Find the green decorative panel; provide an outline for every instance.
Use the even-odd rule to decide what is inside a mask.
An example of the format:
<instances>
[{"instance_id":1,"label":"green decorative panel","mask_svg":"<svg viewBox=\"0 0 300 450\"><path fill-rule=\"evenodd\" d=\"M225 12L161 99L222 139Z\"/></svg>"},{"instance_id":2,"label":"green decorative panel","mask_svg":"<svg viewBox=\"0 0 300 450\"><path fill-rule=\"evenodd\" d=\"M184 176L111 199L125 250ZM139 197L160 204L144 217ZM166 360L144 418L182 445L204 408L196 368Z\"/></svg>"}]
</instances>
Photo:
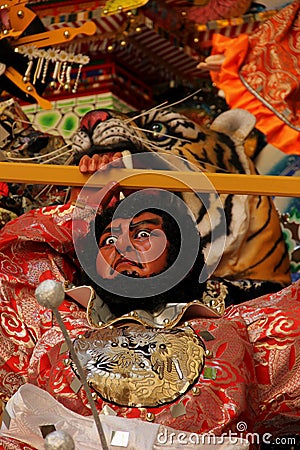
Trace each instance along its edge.
<instances>
[{"instance_id":1,"label":"green decorative panel","mask_svg":"<svg viewBox=\"0 0 300 450\"><path fill-rule=\"evenodd\" d=\"M28 105L21 107L31 122L34 128L44 132L56 135L60 135L65 139L67 143L71 141L72 136L78 128L80 120L86 113L94 109L100 108L115 109L122 112L127 112L134 109L111 93L105 93L93 96L84 96L59 100L52 103L53 107L51 110L43 110L37 105Z\"/></svg>"}]
</instances>

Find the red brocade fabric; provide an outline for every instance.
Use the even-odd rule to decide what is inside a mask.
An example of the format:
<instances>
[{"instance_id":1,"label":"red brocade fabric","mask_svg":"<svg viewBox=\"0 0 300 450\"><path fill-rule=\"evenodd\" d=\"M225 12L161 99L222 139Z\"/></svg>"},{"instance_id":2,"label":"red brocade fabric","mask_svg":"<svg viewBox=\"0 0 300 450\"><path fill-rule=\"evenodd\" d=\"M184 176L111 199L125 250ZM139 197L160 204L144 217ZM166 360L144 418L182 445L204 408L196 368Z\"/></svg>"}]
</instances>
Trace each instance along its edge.
<instances>
[{"instance_id":1,"label":"red brocade fabric","mask_svg":"<svg viewBox=\"0 0 300 450\"><path fill-rule=\"evenodd\" d=\"M205 358L205 366L196 383L174 402L150 408L137 408L108 404L119 416L146 420L147 413L154 413L155 422L180 430L201 433L209 431L219 435L230 430L235 432L238 422L246 422L248 432L271 433L274 437L279 434L299 433L300 427L300 281L277 293L263 297L227 309L223 318L213 319L198 317L189 321L189 325L197 335L209 334L213 339L202 340L212 356ZM8 399L24 382L30 382L49 392L66 407L82 415L91 415L83 389L74 389L75 373L65 360L70 356L62 346L64 339L51 311L38 305L34 296L35 289L41 281L50 278L63 282L67 280L74 281L78 268L73 248L71 230L72 207L65 205L32 211L9 223L0 233L1 328L0 341L0 390L3 400ZM77 303L65 300L59 308L72 339L90 329L87 322L85 312ZM0 448L19 449L31 448L27 445L13 443L12 439L0 438ZM106 402L98 397L97 408L101 411ZM181 413L176 415L176 405L180 406Z\"/></svg>"},{"instance_id":2,"label":"red brocade fabric","mask_svg":"<svg viewBox=\"0 0 300 450\"><path fill-rule=\"evenodd\" d=\"M298 435L300 428L300 326L300 285L299 281L277 293L267 295L226 310L225 316L228 320L232 320L239 316L243 317L247 325L248 336L254 351L254 363L257 380L257 397L252 405L255 409L257 417L255 431L262 433L269 432L275 435L293 433Z\"/></svg>"}]
</instances>

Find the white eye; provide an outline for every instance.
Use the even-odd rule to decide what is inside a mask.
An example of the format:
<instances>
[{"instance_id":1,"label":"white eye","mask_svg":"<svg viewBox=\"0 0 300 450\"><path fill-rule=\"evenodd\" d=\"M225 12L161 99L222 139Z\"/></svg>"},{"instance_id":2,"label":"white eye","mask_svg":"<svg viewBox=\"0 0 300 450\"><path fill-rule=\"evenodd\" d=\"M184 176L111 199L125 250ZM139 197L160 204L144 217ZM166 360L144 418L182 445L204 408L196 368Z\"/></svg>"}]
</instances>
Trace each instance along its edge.
<instances>
[{"instance_id":1,"label":"white eye","mask_svg":"<svg viewBox=\"0 0 300 450\"><path fill-rule=\"evenodd\" d=\"M102 244L103 245L115 245L117 241L117 237L115 236L110 236L106 238Z\"/></svg>"},{"instance_id":2,"label":"white eye","mask_svg":"<svg viewBox=\"0 0 300 450\"><path fill-rule=\"evenodd\" d=\"M149 237L151 233L149 231L145 230L141 230L137 232L135 238L141 239L146 238L148 238Z\"/></svg>"}]
</instances>

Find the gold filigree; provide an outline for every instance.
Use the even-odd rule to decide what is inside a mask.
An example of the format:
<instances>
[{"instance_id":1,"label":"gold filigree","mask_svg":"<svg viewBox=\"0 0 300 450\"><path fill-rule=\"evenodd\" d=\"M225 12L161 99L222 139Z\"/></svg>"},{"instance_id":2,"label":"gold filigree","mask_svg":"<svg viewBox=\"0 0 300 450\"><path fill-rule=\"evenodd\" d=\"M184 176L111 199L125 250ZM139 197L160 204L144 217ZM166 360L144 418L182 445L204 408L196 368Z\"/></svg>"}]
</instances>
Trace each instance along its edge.
<instances>
[{"instance_id":1,"label":"gold filigree","mask_svg":"<svg viewBox=\"0 0 300 450\"><path fill-rule=\"evenodd\" d=\"M208 280L205 291L202 298L203 303L221 315L225 312L225 299L228 294L228 289L224 284L214 281L212 282Z\"/></svg>"},{"instance_id":2,"label":"gold filigree","mask_svg":"<svg viewBox=\"0 0 300 450\"><path fill-rule=\"evenodd\" d=\"M152 314L148 311L142 310L136 310L124 315L120 317L108 317L105 311L105 316L103 313L103 301L96 295L91 295L87 308L87 317L89 324L92 328L99 328L119 325L125 322L132 322L141 324L147 326L168 329L175 327L182 321L188 320L189 318L197 316L206 317L213 317L217 318L221 316L217 311L199 300L195 300L188 303L169 303L159 312Z\"/></svg>"},{"instance_id":3,"label":"gold filigree","mask_svg":"<svg viewBox=\"0 0 300 450\"><path fill-rule=\"evenodd\" d=\"M150 328L145 328L135 324L131 324L119 328L95 330L87 333L83 338L75 340L74 344L75 350L82 364L89 384L104 400L123 406L140 407L155 407L175 400L187 391L197 380L203 369L205 357L205 348L203 342L190 327L176 328L171 330ZM76 368L73 363L71 365L76 373Z\"/></svg>"}]
</instances>

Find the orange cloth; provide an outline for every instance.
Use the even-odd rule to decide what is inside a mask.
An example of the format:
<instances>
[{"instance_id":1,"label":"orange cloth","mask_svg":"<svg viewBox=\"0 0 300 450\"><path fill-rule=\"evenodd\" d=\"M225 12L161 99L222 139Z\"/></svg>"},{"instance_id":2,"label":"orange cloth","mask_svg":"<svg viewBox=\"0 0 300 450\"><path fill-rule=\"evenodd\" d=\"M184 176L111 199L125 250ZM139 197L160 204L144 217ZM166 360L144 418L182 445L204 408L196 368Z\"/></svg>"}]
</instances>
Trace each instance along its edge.
<instances>
[{"instance_id":1,"label":"orange cloth","mask_svg":"<svg viewBox=\"0 0 300 450\"><path fill-rule=\"evenodd\" d=\"M300 84L300 53L297 49L297 23L300 19L300 2L297 1L289 5L263 24L259 28L254 34L250 36L243 34L233 39L215 34L213 38L212 55L224 54L225 59L219 72L211 71L211 77L216 86L224 92L226 100L230 108L242 108L251 112L257 118L257 128L266 134L268 142L288 154L300 154L300 109L298 104ZM241 80L240 73L248 84L249 90ZM283 118L279 118L279 114L285 114L287 111L289 114ZM279 83L273 91L274 81ZM281 30L277 28L281 23Z\"/></svg>"}]
</instances>

